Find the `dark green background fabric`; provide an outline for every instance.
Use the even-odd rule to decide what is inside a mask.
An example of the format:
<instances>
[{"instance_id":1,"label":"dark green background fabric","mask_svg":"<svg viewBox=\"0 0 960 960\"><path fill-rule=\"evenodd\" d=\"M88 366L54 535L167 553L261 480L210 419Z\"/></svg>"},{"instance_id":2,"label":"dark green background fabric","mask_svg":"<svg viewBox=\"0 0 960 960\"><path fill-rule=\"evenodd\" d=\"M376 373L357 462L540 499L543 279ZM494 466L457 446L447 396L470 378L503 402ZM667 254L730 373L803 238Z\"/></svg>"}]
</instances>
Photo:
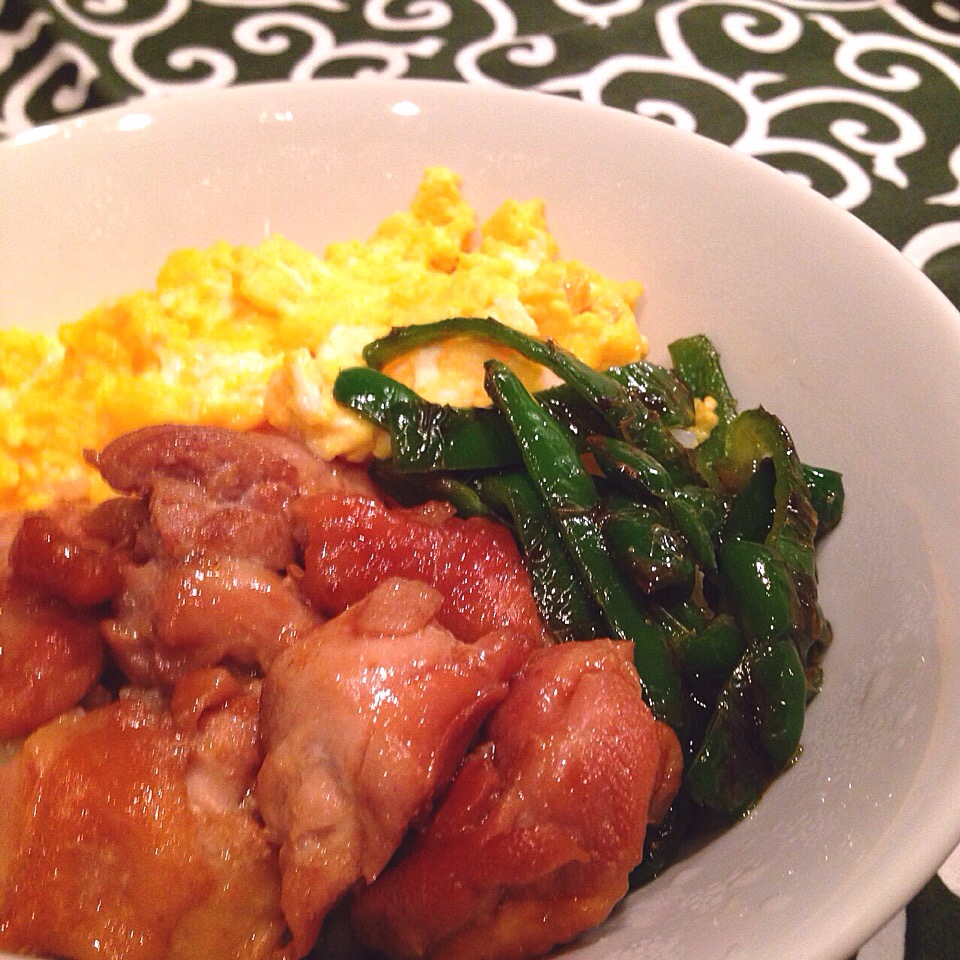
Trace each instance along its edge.
<instances>
[{"instance_id":1,"label":"dark green background fabric","mask_svg":"<svg viewBox=\"0 0 960 960\"><path fill-rule=\"evenodd\" d=\"M525 0L317 1L299 4L172 0L0 0L0 138L87 109L204 86L219 87L268 79L349 76L366 73L496 83L598 102L679 123L808 180L812 187L856 214L915 262L960 307L960 0L906 0L900 5L862 0L739 0ZM960 959L960 901L937 879L908 908L905 942L907 960Z\"/></svg>"}]
</instances>

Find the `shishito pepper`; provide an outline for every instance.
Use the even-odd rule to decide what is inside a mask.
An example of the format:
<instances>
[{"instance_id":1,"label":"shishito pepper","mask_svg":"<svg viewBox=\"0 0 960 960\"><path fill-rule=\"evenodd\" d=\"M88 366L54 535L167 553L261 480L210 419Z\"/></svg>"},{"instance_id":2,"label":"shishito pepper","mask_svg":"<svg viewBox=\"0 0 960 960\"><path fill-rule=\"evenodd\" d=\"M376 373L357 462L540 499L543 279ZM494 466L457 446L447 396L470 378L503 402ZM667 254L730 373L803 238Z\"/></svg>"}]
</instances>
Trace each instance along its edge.
<instances>
[{"instance_id":1,"label":"shishito pepper","mask_svg":"<svg viewBox=\"0 0 960 960\"><path fill-rule=\"evenodd\" d=\"M600 413L609 426L627 440L641 445L669 471L675 482L688 482L696 477L692 453L679 443L658 411L638 400L639 391L621 383L608 373L595 370L551 341L541 341L521 333L491 318L459 317L432 323L396 328L364 349L363 358L372 367L379 368L410 350L457 336L469 336L491 340L514 350L521 355L551 370ZM653 377L646 384L653 390ZM669 410L675 406L664 399Z\"/></svg>"},{"instance_id":2,"label":"shishito pepper","mask_svg":"<svg viewBox=\"0 0 960 960\"><path fill-rule=\"evenodd\" d=\"M842 517L844 502L844 491L841 473L833 470L804 464L802 469L810 499L818 518L816 534L818 538L836 527Z\"/></svg>"},{"instance_id":3,"label":"shishito pepper","mask_svg":"<svg viewBox=\"0 0 960 960\"><path fill-rule=\"evenodd\" d=\"M737 415L737 406L722 369L718 353L709 339L701 334L673 341L668 348L677 375L695 397L712 397L716 404L715 411L718 421L708 437L696 447L695 458L700 472L708 480L713 479L713 463L723 453L727 427Z\"/></svg>"},{"instance_id":4,"label":"shishito pepper","mask_svg":"<svg viewBox=\"0 0 960 960\"><path fill-rule=\"evenodd\" d=\"M520 466L522 461L506 422L494 408L456 408L426 401L408 387L378 370L366 366L343 369L334 383L333 398L391 434L392 459L397 469L410 471L504 469ZM607 374L641 402L663 413L664 424L689 424L693 418L692 400L682 383L654 365L643 361L608 370ZM603 416L565 383L534 394L538 402L568 430L580 450L586 448L588 438L608 428Z\"/></svg>"},{"instance_id":5,"label":"shishito pepper","mask_svg":"<svg viewBox=\"0 0 960 960\"><path fill-rule=\"evenodd\" d=\"M343 370L334 382L334 398L390 433L392 461L397 470L419 471L444 470L470 470L484 468L503 468L519 465L520 457L508 427L496 411L488 409L463 409L429 403L408 387L377 370L361 367Z\"/></svg>"},{"instance_id":6,"label":"shishito pepper","mask_svg":"<svg viewBox=\"0 0 960 960\"><path fill-rule=\"evenodd\" d=\"M605 501L602 516L602 529L608 546L619 566L643 593L651 595L663 590L690 592L695 576L695 565L687 555L685 542L670 526L664 513L645 504L632 501L626 498L610 498Z\"/></svg>"},{"instance_id":7,"label":"shishito pepper","mask_svg":"<svg viewBox=\"0 0 960 960\"><path fill-rule=\"evenodd\" d=\"M507 511L516 537L527 559L538 608L548 627L562 640L589 639L599 635L602 617L594 601L584 588L577 570L565 547L555 520L529 475L523 471L488 475L482 478L479 484L481 498L494 508Z\"/></svg>"},{"instance_id":8,"label":"shishito pepper","mask_svg":"<svg viewBox=\"0 0 960 960\"><path fill-rule=\"evenodd\" d=\"M768 543L776 543L787 531L812 552L817 516L810 503L802 464L797 455L793 442L781 420L761 407L740 413L727 428L723 455L715 464L716 471L726 488L738 491L745 489L763 461L773 463L772 514L766 538Z\"/></svg>"},{"instance_id":9,"label":"shishito pepper","mask_svg":"<svg viewBox=\"0 0 960 960\"><path fill-rule=\"evenodd\" d=\"M549 341L540 341L490 318L472 317L457 317L436 322L395 328L389 334L367 345L363 352L364 362L376 369L381 369L384 365L414 349L453 337L464 336L486 339L499 343L552 370L598 409L610 398L619 392L621 386L606 373L595 370L571 354L558 348Z\"/></svg>"},{"instance_id":10,"label":"shishito pepper","mask_svg":"<svg viewBox=\"0 0 960 960\"><path fill-rule=\"evenodd\" d=\"M720 690L739 662L744 652L745 646L742 633L732 615L720 612L698 630L690 630L685 637L679 652L682 670L691 683L697 687L698 691L716 698Z\"/></svg>"},{"instance_id":11,"label":"shishito pepper","mask_svg":"<svg viewBox=\"0 0 960 960\"><path fill-rule=\"evenodd\" d=\"M648 495L666 502L673 494L674 486L670 475L658 461L644 449L634 446L616 438L603 436L591 436L587 445L605 475L616 481L628 491L642 496Z\"/></svg>"},{"instance_id":12,"label":"shishito pepper","mask_svg":"<svg viewBox=\"0 0 960 960\"><path fill-rule=\"evenodd\" d=\"M634 641L635 660L647 700L655 714L675 727L683 723L679 677L662 632L636 600L629 585L613 562L604 540L602 529L594 514L599 500L593 481L582 465L578 452L565 431L541 408L516 376L502 362L487 361L485 382L487 391L510 425L530 476L556 520L563 540L587 588L593 595L613 636Z\"/></svg>"},{"instance_id":13,"label":"shishito pepper","mask_svg":"<svg viewBox=\"0 0 960 960\"><path fill-rule=\"evenodd\" d=\"M704 489L701 496L695 499L678 491L669 472L645 450L615 438L596 436L589 438L589 448L603 473L627 490L640 496L648 495L665 502L676 527L689 543L699 563L709 572L716 572L715 550L712 535L702 522L698 501L711 493Z\"/></svg>"},{"instance_id":14,"label":"shishito pepper","mask_svg":"<svg viewBox=\"0 0 960 960\"><path fill-rule=\"evenodd\" d=\"M789 433L779 419L761 408L741 413L728 427L724 457L716 462L717 472L728 486L742 486L744 495L758 496L757 477L764 469L773 471L772 484L767 479L769 525L761 537L754 534L750 538L763 543L781 558L791 578L797 597L797 612L792 636L809 675L811 692L819 681L820 672L818 657L830 640L830 632L818 603L815 546L818 516L811 502L804 469ZM735 503L730 515L735 516L738 507Z\"/></svg>"},{"instance_id":15,"label":"shishito pepper","mask_svg":"<svg viewBox=\"0 0 960 960\"><path fill-rule=\"evenodd\" d=\"M740 818L754 806L768 785L795 757L803 724L805 704L805 677L796 649L790 642L776 641L754 641L747 649L722 690L715 711L696 757L687 770L684 787L691 800L727 818Z\"/></svg>"},{"instance_id":16,"label":"shishito pepper","mask_svg":"<svg viewBox=\"0 0 960 960\"><path fill-rule=\"evenodd\" d=\"M446 501L455 507L458 515L463 518L476 517L492 517L492 511L479 495L475 487L453 474L434 472L424 475L417 475L396 469L390 461L374 460L370 467L370 475L377 485L401 504L408 506L419 504L428 499Z\"/></svg>"},{"instance_id":17,"label":"shishito pepper","mask_svg":"<svg viewBox=\"0 0 960 960\"><path fill-rule=\"evenodd\" d=\"M819 676L818 653L829 639L817 602L814 550L817 516L810 502L804 472L788 432L778 419L762 409L743 412L728 424L723 455L713 463L717 476L729 490L739 491L724 525L719 564L721 597L750 645L722 690L714 715L686 775L686 789L697 802L726 816L740 816L756 802L765 786L794 757L800 745L806 704ZM726 765L735 762L741 775L733 778Z\"/></svg>"}]
</instances>

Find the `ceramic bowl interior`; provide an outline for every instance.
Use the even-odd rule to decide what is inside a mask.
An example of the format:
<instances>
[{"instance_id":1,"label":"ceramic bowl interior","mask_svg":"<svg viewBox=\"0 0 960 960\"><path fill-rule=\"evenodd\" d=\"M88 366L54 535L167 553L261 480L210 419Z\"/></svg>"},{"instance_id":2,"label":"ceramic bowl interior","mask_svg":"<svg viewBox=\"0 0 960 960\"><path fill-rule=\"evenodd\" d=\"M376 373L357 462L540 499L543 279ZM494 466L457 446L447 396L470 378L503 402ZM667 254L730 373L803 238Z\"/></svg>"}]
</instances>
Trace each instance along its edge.
<instances>
[{"instance_id":1,"label":"ceramic bowl interior","mask_svg":"<svg viewBox=\"0 0 960 960\"><path fill-rule=\"evenodd\" d=\"M151 283L166 255L175 248L215 241L255 242L273 230L320 252L330 240L368 235L385 214L406 206L425 166L444 163L462 174L466 195L484 215L506 198L543 197L562 251L611 275L646 284L638 319L660 361L674 337L705 331L716 343L742 408L762 403L789 424L803 460L843 470L847 492L846 519L823 546L820 563L821 600L836 630L823 692L809 709L802 759L774 785L751 816L628 898L607 923L568 952L580 960L621 958L839 960L850 955L932 875L960 837L960 645L957 638L960 595L960 408L954 387L960 374L960 319L945 298L884 241L797 181L725 148L651 120L542 95L428 82L325 81L245 87L98 113L20 136L1 146L0 322L51 328L108 298Z\"/></svg>"}]
</instances>

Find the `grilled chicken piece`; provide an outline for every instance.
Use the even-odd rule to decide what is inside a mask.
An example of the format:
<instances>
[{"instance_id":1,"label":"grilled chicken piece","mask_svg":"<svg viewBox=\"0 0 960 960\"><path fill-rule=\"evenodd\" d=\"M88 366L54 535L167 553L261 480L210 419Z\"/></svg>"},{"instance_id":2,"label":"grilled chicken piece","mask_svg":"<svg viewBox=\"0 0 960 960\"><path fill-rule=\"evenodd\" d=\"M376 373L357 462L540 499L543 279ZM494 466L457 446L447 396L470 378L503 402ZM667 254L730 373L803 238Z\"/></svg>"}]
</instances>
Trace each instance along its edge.
<instances>
[{"instance_id":1,"label":"grilled chicken piece","mask_svg":"<svg viewBox=\"0 0 960 960\"><path fill-rule=\"evenodd\" d=\"M0 586L0 741L25 735L79 703L100 675L103 662L103 645L96 620L88 614L74 611L56 599L41 596L18 581L9 580Z\"/></svg>"},{"instance_id":2,"label":"grilled chicken piece","mask_svg":"<svg viewBox=\"0 0 960 960\"><path fill-rule=\"evenodd\" d=\"M88 960L255 960L284 956L285 925L279 907L279 875L276 855L254 813L249 793L260 758L257 730L259 690L257 684L242 685L224 671L211 670L185 678L169 703L158 694L127 690L119 700L86 713L73 710L30 735L19 753L0 769L0 950Z\"/></svg>"},{"instance_id":3,"label":"grilled chicken piece","mask_svg":"<svg viewBox=\"0 0 960 960\"><path fill-rule=\"evenodd\" d=\"M220 428L166 425L145 428L115 440L100 454L89 456L116 489L140 496L101 505L87 521L87 527L116 536L116 548L122 552L120 588L112 595L113 612L104 622L104 636L121 669L135 684L168 686L191 670L223 662L264 671L293 639L322 622L287 578L287 569L301 560L290 505L306 494L360 490L371 496L371 481L359 468L333 466L315 457L295 442L273 434L243 433ZM130 503L141 505L139 524L134 521Z\"/></svg>"},{"instance_id":4,"label":"grilled chicken piece","mask_svg":"<svg viewBox=\"0 0 960 960\"><path fill-rule=\"evenodd\" d=\"M82 528L90 509L85 505L69 505L57 511L25 515L9 550L10 568L16 578L48 596L58 598L78 609L93 608L108 601L121 587L120 565L122 554L107 541L90 534Z\"/></svg>"},{"instance_id":5,"label":"grilled chicken piece","mask_svg":"<svg viewBox=\"0 0 960 960\"><path fill-rule=\"evenodd\" d=\"M319 609L330 616L342 611L390 576L426 581L444 597L437 615L440 622L463 640L472 641L493 629L512 629L542 641L543 634L532 593L531 581L508 528L480 518L458 519L449 504L431 503L419 508L388 508L381 503L354 495L333 494L306 498L296 506L305 528L305 574L301 588Z\"/></svg>"},{"instance_id":6,"label":"grilled chicken piece","mask_svg":"<svg viewBox=\"0 0 960 960\"><path fill-rule=\"evenodd\" d=\"M506 630L489 633L472 644L463 642L437 621L444 597L426 584L390 578L342 614L291 646L277 659L263 683L262 732L266 755L257 782L257 794L265 822L280 846L282 905L293 936L294 953L303 954L312 946L328 912L359 880L372 881L390 859L412 822L426 815L437 792L448 783L483 720L506 693L507 681L530 654L530 635Z\"/></svg>"},{"instance_id":7,"label":"grilled chicken piece","mask_svg":"<svg viewBox=\"0 0 960 960\"><path fill-rule=\"evenodd\" d=\"M557 645L534 653L487 724L484 742L469 755L440 806L403 854L375 882L358 893L351 913L361 940L390 957L447 960L513 960L540 955L603 921L627 891L629 871L640 861L647 822L663 815L678 787L683 762L674 732L656 721L642 700L629 644L598 640Z\"/></svg>"},{"instance_id":8,"label":"grilled chicken piece","mask_svg":"<svg viewBox=\"0 0 960 960\"><path fill-rule=\"evenodd\" d=\"M221 555L257 559L273 570L282 570L297 557L287 506L305 494L359 490L373 497L373 487L366 473L355 467L333 465L310 454L300 443L278 435L200 426L167 424L143 428L114 440L100 454L87 454L113 489L149 498L152 524L167 555L181 560L200 548Z\"/></svg>"},{"instance_id":9,"label":"grilled chicken piece","mask_svg":"<svg viewBox=\"0 0 960 960\"><path fill-rule=\"evenodd\" d=\"M201 553L185 561L157 560L125 568L124 589L115 599L113 615L104 620L102 630L113 655L126 676L136 684L168 686L191 670L228 661L231 665L266 670L283 649L299 636L321 623L320 618L306 605L288 579L256 562Z\"/></svg>"}]
</instances>

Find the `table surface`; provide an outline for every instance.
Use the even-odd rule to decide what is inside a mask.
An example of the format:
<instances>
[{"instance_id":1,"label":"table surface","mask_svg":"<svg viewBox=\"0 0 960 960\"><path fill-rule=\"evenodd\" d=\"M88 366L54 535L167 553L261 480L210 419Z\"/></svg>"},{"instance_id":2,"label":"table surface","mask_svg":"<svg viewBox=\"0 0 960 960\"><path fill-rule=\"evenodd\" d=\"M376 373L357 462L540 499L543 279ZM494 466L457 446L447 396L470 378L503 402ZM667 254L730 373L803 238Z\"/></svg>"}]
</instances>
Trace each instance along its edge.
<instances>
[{"instance_id":1,"label":"table surface","mask_svg":"<svg viewBox=\"0 0 960 960\"><path fill-rule=\"evenodd\" d=\"M275 0L0 0L0 138L89 109L139 98L172 96L186 90L268 80L372 75L447 79L536 90L635 111L699 133L797 175L881 234L930 277L957 306L960 301L960 0L536 0L305 0L287 5ZM960 957L960 855L955 855L904 911L860 951L858 960L950 960Z\"/></svg>"}]
</instances>

